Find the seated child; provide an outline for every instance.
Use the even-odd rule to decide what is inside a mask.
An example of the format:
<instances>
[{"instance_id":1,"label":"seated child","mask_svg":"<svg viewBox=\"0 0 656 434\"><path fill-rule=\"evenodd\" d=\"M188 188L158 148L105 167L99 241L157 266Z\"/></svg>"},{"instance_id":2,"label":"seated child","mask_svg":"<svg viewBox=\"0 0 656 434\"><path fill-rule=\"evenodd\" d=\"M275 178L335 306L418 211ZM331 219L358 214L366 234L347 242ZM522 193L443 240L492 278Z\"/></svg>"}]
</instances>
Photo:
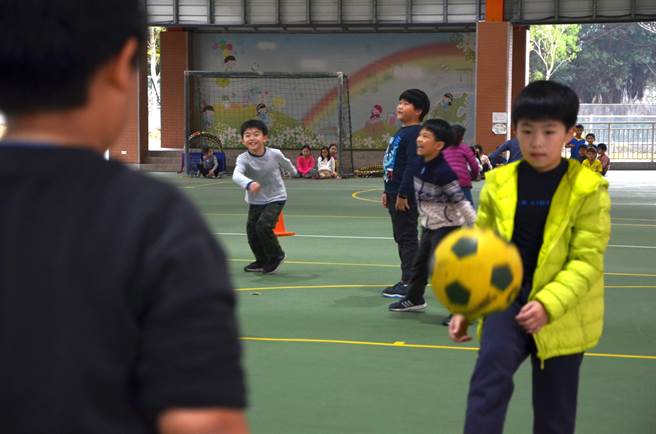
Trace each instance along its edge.
<instances>
[{"instance_id":1,"label":"seated child","mask_svg":"<svg viewBox=\"0 0 656 434\"><path fill-rule=\"evenodd\" d=\"M334 159L335 163L335 170L337 171L339 170L338 149L336 144L332 143L329 147L330 154L333 159ZM341 179L339 172L336 177L337 179Z\"/></svg>"},{"instance_id":2,"label":"seated child","mask_svg":"<svg viewBox=\"0 0 656 434\"><path fill-rule=\"evenodd\" d=\"M593 146L588 146L586 150L586 159L582 163L583 167L587 167L597 173L602 173L602 164L597 158L597 149Z\"/></svg>"},{"instance_id":3,"label":"seated child","mask_svg":"<svg viewBox=\"0 0 656 434\"><path fill-rule=\"evenodd\" d=\"M483 178L486 171L492 170L492 165L490 160L488 156L484 152L482 146L479 144L475 144L472 148L475 154L477 160L479 164L479 169Z\"/></svg>"},{"instance_id":4,"label":"seated child","mask_svg":"<svg viewBox=\"0 0 656 434\"><path fill-rule=\"evenodd\" d=\"M205 145L201 149L201 161L197 165L197 176L200 176L214 178L219 178L223 175L219 171L219 163L211 148Z\"/></svg>"},{"instance_id":5,"label":"seated child","mask_svg":"<svg viewBox=\"0 0 656 434\"><path fill-rule=\"evenodd\" d=\"M312 172L314 168L315 164L315 159L311 154L310 145L302 145L301 151L299 155L296 159L296 163L297 173L294 177L301 178L312 178Z\"/></svg>"},{"instance_id":6,"label":"seated child","mask_svg":"<svg viewBox=\"0 0 656 434\"><path fill-rule=\"evenodd\" d=\"M587 157L587 144L584 143L584 144L579 145L578 150L578 154L576 158L576 160L577 160L582 163Z\"/></svg>"},{"instance_id":7,"label":"seated child","mask_svg":"<svg viewBox=\"0 0 656 434\"><path fill-rule=\"evenodd\" d=\"M317 169L319 178L336 178L337 174L335 171L335 160L330 154L329 147L323 146L320 150L320 155L317 160Z\"/></svg>"},{"instance_id":8,"label":"seated child","mask_svg":"<svg viewBox=\"0 0 656 434\"><path fill-rule=\"evenodd\" d=\"M598 147L598 153L599 153L598 157L600 162L601 162L602 168L601 175L605 176L610 167L611 161L610 163L610 159L606 153L607 151L607 145L604 143L600 143Z\"/></svg>"}]
</instances>

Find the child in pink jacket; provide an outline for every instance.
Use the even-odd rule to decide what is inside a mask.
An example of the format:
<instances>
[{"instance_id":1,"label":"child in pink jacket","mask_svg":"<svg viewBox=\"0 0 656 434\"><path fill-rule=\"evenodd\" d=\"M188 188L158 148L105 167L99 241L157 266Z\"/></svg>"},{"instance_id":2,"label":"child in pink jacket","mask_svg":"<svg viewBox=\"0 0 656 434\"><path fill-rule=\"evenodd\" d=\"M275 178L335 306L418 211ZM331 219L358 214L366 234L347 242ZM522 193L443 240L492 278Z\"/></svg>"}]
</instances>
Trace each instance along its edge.
<instances>
[{"instance_id":1,"label":"child in pink jacket","mask_svg":"<svg viewBox=\"0 0 656 434\"><path fill-rule=\"evenodd\" d=\"M471 191L472 187L472 179L478 178L479 174L479 170L478 163L471 148L462 142L466 129L460 125L455 124L451 126L455 136L455 144L444 148L442 152L446 160L453 172L457 175L460 186L465 196L473 206L474 204Z\"/></svg>"},{"instance_id":2,"label":"child in pink jacket","mask_svg":"<svg viewBox=\"0 0 656 434\"><path fill-rule=\"evenodd\" d=\"M306 178L312 178L312 172L316 163L314 158L311 154L310 145L303 145L301 149L301 153L296 159L296 167L298 172L295 176L299 178L301 177Z\"/></svg>"}]
</instances>

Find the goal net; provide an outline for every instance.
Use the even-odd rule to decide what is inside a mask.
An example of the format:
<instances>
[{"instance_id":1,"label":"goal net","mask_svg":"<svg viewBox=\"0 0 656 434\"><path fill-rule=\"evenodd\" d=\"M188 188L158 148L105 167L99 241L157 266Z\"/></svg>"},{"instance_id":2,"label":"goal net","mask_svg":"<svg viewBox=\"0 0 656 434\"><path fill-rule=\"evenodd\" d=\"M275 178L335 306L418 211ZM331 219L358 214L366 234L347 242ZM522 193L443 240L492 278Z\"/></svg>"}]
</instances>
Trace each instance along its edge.
<instances>
[{"instance_id":1,"label":"goal net","mask_svg":"<svg viewBox=\"0 0 656 434\"><path fill-rule=\"evenodd\" d=\"M302 146L309 145L316 159L321 147L336 144L338 149L337 168L340 174L348 176L353 173L353 164L348 85L347 75L340 73L232 73L204 71L185 71L185 125L187 138L197 131L213 135L219 138L224 149L244 149L240 142L239 127L245 120L257 118L267 124L269 131L269 146L283 150L288 158L294 161ZM200 141L195 144L187 140L185 147L186 162L190 162L190 156L198 151L196 147ZM187 174L192 169L187 163ZM234 165L234 161L228 161L228 166Z\"/></svg>"}]
</instances>

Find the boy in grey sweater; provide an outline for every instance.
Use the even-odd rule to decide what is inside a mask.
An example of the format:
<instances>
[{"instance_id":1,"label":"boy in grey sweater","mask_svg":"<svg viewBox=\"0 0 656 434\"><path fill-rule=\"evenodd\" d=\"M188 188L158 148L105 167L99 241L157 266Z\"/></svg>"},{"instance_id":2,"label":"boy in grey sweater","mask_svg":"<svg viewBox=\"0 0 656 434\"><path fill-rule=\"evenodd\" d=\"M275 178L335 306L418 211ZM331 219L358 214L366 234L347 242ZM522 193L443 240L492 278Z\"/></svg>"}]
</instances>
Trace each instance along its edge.
<instances>
[{"instance_id":1,"label":"boy in grey sweater","mask_svg":"<svg viewBox=\"0 0 656 434\"><path fill-rule=\"evenodd\" d=\"M268 127L260 120L254 119L244 122L241 126L240 131L243 143L248 151L239 155L236 161L236 167L233 174L233 181L246 190L245 199L249 206L247 225L247 235L249 245L255 257L255 261L244 267L245 272L260 272L267 274L275 272L285 259L285 255L273 231L279 216L287 200L287 194L279 168L283 168L292 174L296 174L296 169L289 159L279 150L264 146L268 139Z\"/></svg>"}]
</instances>

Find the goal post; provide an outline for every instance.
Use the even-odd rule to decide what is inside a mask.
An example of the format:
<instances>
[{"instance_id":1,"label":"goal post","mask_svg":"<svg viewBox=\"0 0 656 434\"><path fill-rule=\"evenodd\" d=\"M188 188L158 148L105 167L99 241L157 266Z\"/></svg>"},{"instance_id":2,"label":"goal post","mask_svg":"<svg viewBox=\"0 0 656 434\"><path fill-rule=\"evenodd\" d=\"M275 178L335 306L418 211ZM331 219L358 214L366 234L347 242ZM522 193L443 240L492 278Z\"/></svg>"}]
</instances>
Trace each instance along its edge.
<instances>
[{"instance_id":1,"label":"goal post","mask_svg":"<svg viewBox=\"0 0 656 434\"><path fill-rule=\"evenodd\" d=\"M353 175L353 158L348 83L348 77L342 73L276 73L193 71L185 71L185 158L188 175L194 169L189 167L190 155L198 151L188 138L197 131L217 136L224 149L243 149L239 134L239 127L245 120L260 119L269 127L269 146L280 149L293 161L303 145L309 145L316 159L321 147L336 144L338 149L337 170L343 176Z\"/></svg>"}]
</instances>

